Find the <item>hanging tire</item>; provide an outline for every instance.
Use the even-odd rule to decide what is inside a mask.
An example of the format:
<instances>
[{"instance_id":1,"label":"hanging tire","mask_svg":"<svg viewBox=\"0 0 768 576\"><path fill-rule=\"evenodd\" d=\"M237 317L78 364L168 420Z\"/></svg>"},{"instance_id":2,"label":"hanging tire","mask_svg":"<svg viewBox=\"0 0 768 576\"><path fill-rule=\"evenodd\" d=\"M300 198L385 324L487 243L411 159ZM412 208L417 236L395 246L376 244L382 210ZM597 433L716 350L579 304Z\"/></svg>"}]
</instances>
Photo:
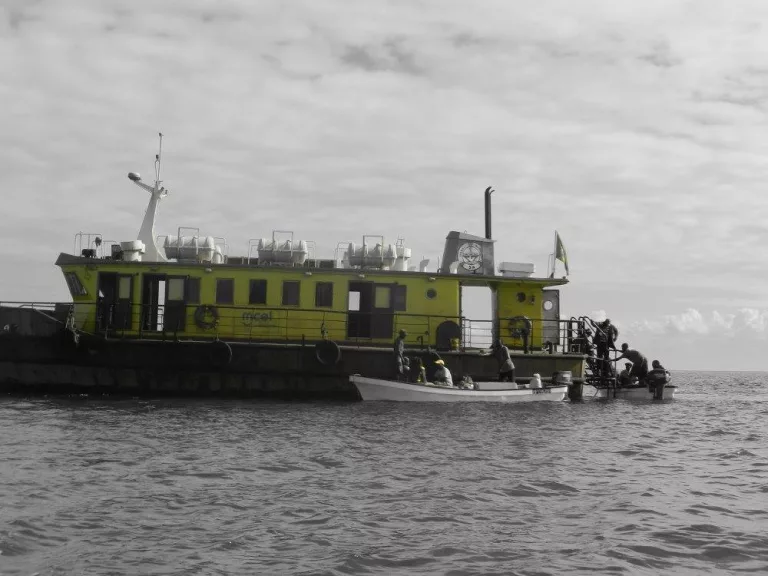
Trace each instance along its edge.
<instances>
[{"instance_id":1,"label":"hanging tire","mask_svg":"<svg viewBox=\"0 0 768 576\"><path fill-rule=\"evenodd\" d=\"M332 366L337 364L341 358L341 351L338 345L334 341L328 340L319 341L315 346L315 355L318 362L323 365Z\"/></svg>"},{"instance_id":2,"label":"hanging tire","mask_svg":"<svg viewBox=\"0 0 768 576\"><path fill-rule=\"evenodd\" d=\"M194 315L195 323L199 328L206 330L214 328L218 325L219 315L217 308L211 305L201 305L197 307Z\"/></svg>"}]
</instances>

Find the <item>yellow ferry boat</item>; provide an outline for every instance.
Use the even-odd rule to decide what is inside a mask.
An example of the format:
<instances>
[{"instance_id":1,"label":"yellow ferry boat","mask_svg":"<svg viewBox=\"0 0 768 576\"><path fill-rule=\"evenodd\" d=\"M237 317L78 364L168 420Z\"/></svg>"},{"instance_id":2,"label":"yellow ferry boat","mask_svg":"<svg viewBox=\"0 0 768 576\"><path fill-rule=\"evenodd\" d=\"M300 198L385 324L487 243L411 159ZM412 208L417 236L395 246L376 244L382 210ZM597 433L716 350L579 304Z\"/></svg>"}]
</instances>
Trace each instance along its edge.
<instances>
[{"instance_id":1,"label":"yellow ferry boat","mask_svg":"<svg viewBox=\"0 0 768 576\"><path fill-rule=\"evenodd\" d=\"M428 364L437 353L456 376L492 380L499 368L487 348L499 337L510 348L519 379L568 373L579 384L585 376L585 357L573 338L581 326L580 320L560 318L558 287L567 283L567 278L534 277L534 265L496 261L496 243L491 237L491 188L485 191L485 236L448 232L439 269L431 272L411 264L411 252L402 239L388 245L383 236L362 236L362 243L340 243L334 258L315 258L313 243L296 239L292 232L274 231L271 237L251 240L246 254L230 256L226 239L201 235L198 229L179 228L174 235L156 236L155 223L158 207L167 194L160 178L160 157L157 153L154 185L145 184L137 173L129 173L130 180L151 195L136 241L109 241L101 234L77 233L73 253L61 253L57 260L73 300L66 303L7 305L0 306L0 389L13 390L73 391L302 397L309 396L357 397L348 377L354 373L373 378L394 378L393 339L404 329L407 356ZM490 291L491 318L467 319L462 308L462 292L473 286Z\"/></svg>"}]
</instances>

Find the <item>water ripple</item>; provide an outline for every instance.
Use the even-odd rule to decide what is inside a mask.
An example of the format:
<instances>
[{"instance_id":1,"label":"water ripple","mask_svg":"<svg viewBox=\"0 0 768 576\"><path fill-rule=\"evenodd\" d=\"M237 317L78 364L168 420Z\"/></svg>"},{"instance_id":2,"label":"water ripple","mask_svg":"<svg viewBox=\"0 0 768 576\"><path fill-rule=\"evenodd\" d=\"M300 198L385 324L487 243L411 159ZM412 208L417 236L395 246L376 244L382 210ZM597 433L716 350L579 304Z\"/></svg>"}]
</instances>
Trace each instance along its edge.
<instances>
[{"instance_id":1,"label":"water ripple","mask_svg":"<svg viewBox=\"0 0 768 576\"><path fill-rule=\"evenodd\" d=\"M537 406L468 405L449 406L348 403L222 402L90 398L0 399L0 429L4 448L0 472L0 570L3 575L114 574L131 573L176 574L552 574L765 573L768 569L768 513L764 506L768 449L763 447L766 407L765 374L674 374L682 389L675 402L590 401Z\"/></svg>"}]
</instances>

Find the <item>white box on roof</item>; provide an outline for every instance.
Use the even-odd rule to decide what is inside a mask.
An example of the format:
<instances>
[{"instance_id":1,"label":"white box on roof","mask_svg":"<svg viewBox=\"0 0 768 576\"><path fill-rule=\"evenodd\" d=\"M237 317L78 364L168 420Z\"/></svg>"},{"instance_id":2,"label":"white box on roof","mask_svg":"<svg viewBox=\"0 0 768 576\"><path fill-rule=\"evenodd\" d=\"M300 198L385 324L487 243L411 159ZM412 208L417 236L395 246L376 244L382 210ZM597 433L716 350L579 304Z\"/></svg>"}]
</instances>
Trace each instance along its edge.
<instances>
[{"instance_id":1,"label":"white box on roof","mask_svg":"<svg viewBox=\"0 0 768 576\"><path fill-rule=\"evenodd\" d=\"M535 271L535 265L531 263L501 262L499 266L499 271L502 276L509 277L531 277Z\"/></svg>"}]
</instances>

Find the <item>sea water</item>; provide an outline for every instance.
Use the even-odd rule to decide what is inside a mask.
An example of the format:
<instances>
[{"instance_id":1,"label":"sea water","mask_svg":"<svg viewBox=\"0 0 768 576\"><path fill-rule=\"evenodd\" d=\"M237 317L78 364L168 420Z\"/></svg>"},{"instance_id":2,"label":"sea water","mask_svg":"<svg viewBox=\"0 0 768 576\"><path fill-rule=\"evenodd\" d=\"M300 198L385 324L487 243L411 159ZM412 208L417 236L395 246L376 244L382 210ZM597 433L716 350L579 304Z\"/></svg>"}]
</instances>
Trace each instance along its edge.
<instances>
[{"instance_id":1,"label":"sea water","mask_svg":"<svg viewBox=\"0 0 768 576\"><path fill-rule=\"evenodd\" d=\"M34 398L4 397L0 402L0 575L114 574L448 574L713 574L768 573L768 374L674 372L680 390L675 401L591 400L589 387L584 401L517 405L354 403L113 399L100 397Z\"/></svg>"}]
</instances>

